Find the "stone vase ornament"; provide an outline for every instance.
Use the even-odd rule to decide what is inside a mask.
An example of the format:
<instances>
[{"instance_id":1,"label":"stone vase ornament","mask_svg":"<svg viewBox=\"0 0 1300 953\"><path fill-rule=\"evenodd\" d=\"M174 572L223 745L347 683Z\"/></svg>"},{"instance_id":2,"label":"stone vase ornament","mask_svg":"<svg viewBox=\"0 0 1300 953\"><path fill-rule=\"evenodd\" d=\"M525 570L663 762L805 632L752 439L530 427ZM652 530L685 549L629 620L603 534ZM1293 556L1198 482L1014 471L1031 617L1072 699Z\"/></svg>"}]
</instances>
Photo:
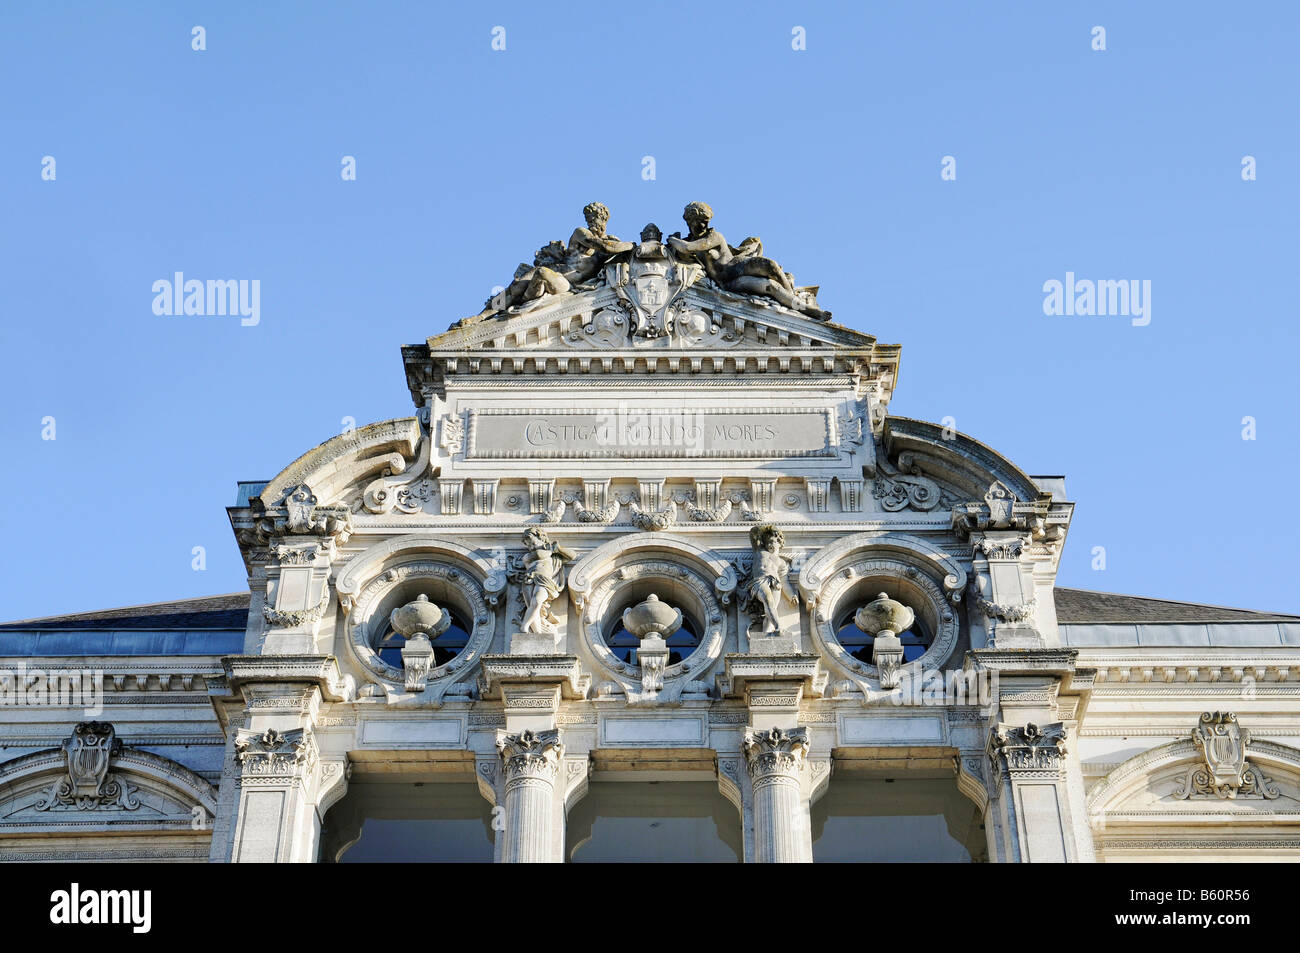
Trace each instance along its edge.
<instances>
[{"instance_id":1,"label":"stone vase ornament","mask_svg":"<svg viewBox=\"0 0 1300 953\"><path fill-rule=\"evenodd\" d=\"M658 596L652 593L642 602L624 611L622 618L624 627L640 641L637 657L642 673L642 690L649 697L663 689L663 678L670 652L665 641L680 629L683 619L682 611L659 600Z\"/></svg>"},{"instance_id":2,"label":"stone vase ornament","mask_svg":"<svg viewBox=\"0 0 1300 953\"><path fill-rule=\"evenodd\" d=\"M415 600L392 611L390 621L394 631L405 637L406 641L401 650L405 677L405 686L408 691L422 691L426 687L434 656L432 642L446 632L451 623L451 615L429 600L428 595L422 594Z\"/></svg>"},{"instance_id":3,"label":"stone vase ornament","mask_svg":"<svg viewBox=\"0 0 1300 953\"><path fill-rule=\"evenodd\" d=\"M874 637L873 662L878 669L882 689L893 689L899 686L899 675L904 653L898 633L905 631L914 624L915 615L912 609L889 597L887 593L881 592L875 600L859 609L855 616L855 623L860 630Z\"/></svg>"}]
</instances>

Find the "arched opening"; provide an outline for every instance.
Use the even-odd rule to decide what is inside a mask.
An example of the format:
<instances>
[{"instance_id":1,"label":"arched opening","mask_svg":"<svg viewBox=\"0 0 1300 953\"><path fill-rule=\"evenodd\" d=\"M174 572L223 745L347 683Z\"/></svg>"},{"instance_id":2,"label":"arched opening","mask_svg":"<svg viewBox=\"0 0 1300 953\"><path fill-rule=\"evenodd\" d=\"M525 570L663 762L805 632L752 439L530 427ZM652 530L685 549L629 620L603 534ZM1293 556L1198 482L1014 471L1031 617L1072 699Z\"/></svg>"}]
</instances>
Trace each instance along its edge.
<instances>
[{"instance_id":1,"label":"arched opening","mask_svg":"<svg viewBox=\"0 0 1300 953\"><path fill-rule=\"evenodd\" d=\"M953 781L945 779L884 779L834 778L823 796L811 808L814 862L988 862L987 840L980 812L958 789Z\"/></svg>"},{"instance_id":2,"label":"arched opening","mask_svg":"<svg viewBox=\"0 0 1300 953\"><path fill-rule=\"evenodd\" d=\"M740 818L736 808L721 795L714 781L594 781L590 783L586 796L571 810L567 823L565 856L570 862L705 863L739 863L743 858L743 847Z\"/></svg>"},{"instance_id":3,"label":"arched opening","mask_svg":"<svg viewBox=\"0 0 1300 953\"><path fill-rule=\"evenodd\" d=\"M353 781L346 795L326 813L322 826L319 862L493 862L494 856L493 810L473 782L411 782Z\"/></svg>"}]
</instances>

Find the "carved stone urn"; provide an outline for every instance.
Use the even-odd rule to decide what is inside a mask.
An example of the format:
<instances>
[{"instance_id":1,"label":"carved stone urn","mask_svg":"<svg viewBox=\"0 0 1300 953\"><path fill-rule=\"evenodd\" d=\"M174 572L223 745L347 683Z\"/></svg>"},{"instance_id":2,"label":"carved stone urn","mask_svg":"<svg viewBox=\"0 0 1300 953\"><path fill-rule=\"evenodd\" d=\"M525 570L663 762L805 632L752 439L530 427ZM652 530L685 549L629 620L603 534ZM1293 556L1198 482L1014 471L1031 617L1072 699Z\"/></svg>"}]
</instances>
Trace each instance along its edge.
<instances>
[{"instance_id":1,"label":"carved stone urn","mask_svg":"<svg viewBox=\"0 0 1300 953\"><path fill-rule=\"evenodd\" d=\"M642 691L648 696L653 696L663 688L663 678L669 655L666 639L679 630L683 621L682 611L663 602L653 592L642 602L626 610L622 617L624 627L641 641L636 655L642 673Z\"/></svg>"},{"instance_id":2,"label":"carved stone urn","mask_svg":"<svg viewBox=\"0 0 1300 953\"><path fill-rule=\"evenodd\" d=\"M432 643L450 627L451 616L430 600L427 595L421 594L415 600L392 611L390 618L392 629L407 639L401 650L405 677L405 686L408 691L423 691L426 686L434 655Z\"/></svg>"},{"instance_id":3,"label":"carved stone urn","mask_svg":"<svg viewBox=\"0 0 1300 953\"><path fill-rule=\"evenodd\" d=\"M626 610L622 617L624 627L632 634L643 641L649 637L668 638L680 628L683 617L681 611L659 600L658 596L652 593L642 602Z\"/></svg>"},{"instance_id":4,"label":"carved stone urn","mask_svg":"<svg viewBox=\"0 0 1300 953\"><path fill-rule=\"evenodd\" d=\"M913 610L882 592L874 601L859 609L855 616L855 623L860 630L874 637L873 662L878 669L882 689L892 689L899 686L899 672L904 653L898 634L913 625L915 618Z\"/></svg>"}]
</instances>

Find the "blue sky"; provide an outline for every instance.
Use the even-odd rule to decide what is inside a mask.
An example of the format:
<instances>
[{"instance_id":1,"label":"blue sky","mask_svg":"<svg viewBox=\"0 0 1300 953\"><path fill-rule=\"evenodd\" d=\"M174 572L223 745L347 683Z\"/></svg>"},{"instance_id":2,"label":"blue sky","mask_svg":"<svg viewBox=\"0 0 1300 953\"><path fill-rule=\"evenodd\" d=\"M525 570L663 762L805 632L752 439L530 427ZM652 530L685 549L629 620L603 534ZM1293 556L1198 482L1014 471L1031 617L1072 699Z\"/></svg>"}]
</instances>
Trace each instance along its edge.
<instances>
[{"instance_id":1,"label":"blue sky","mask_svg":"<svg viewBox=\"0 0 1300 953\"><path fill-rule=\"evenodd\" d=\"M1063 585L1299 613L1289 509L1292 477L1300 468L1295 325L1300 159L1297 4L1054 3L465 5L7 2L0 9L0 258L5 366L0 385L6 619L241 590L246 579L225 514L239 479L266 479L354 417L358 425L411 412L398 351L470 312L546 239L566 237L594 198L611 207L610 232L628 238L651 220L674 232L686 201L707 200L732 243L752 233L845 324L904 346L892 413L955 424L1035 474L1064 474L1077 510L1058 580ZM261 280L260 321L154 315L152 283L173 275ZM1138 328L1123 316L1045 316L1043 283L1070 271L1082 278L1151 281L1151 324ZM342 156L356 157L356 181L341 180ZM1257 180L1242 181L1242 157L1256 157ZM191 569L193 546L206 547L206 571ZM1091 569L1093 546L1106 547L1106 571ZM940 178L942 157L956 158L956 180ZM505 26L506 50L492 50L493 27ZM190 48L195 24L205 28L206 50ZM1106 50L1093 51L1092 28L1106 28ZM793 27L804 27L807 49L792 50ZM1245 416L1255 417L1256 440L1241 439ZM643 156L655 157L655 180L642 179ZM42 179L43 157L55 158L55 180ZM56 440L42 439L44 417L54 417Z\"/></svg>"}]
</instances>

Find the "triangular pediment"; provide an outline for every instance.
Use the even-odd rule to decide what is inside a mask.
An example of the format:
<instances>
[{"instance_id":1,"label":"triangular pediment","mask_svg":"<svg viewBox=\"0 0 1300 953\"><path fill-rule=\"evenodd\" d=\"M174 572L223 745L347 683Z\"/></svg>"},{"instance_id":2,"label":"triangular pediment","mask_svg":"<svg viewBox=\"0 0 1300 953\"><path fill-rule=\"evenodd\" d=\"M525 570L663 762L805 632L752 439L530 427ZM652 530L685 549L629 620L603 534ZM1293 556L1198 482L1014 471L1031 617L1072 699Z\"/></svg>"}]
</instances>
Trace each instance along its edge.
<instances>
[{"instance_id":1,"label":"triangular pediment","mask_svg":"<svg viewBox=\"0 0 1300 953\"><path fill-rule=\"evenodd\" d=\"M557 296L548 296L521 308L466 322L428 340L430 350L457 350L556 349L609 350L790 348L795 349L874 349L875 337L832 322L813 319L766 299L726 292L704 278L678 292L652 325L633 288L602 285Z\"/></svg>"}]
</instances>

